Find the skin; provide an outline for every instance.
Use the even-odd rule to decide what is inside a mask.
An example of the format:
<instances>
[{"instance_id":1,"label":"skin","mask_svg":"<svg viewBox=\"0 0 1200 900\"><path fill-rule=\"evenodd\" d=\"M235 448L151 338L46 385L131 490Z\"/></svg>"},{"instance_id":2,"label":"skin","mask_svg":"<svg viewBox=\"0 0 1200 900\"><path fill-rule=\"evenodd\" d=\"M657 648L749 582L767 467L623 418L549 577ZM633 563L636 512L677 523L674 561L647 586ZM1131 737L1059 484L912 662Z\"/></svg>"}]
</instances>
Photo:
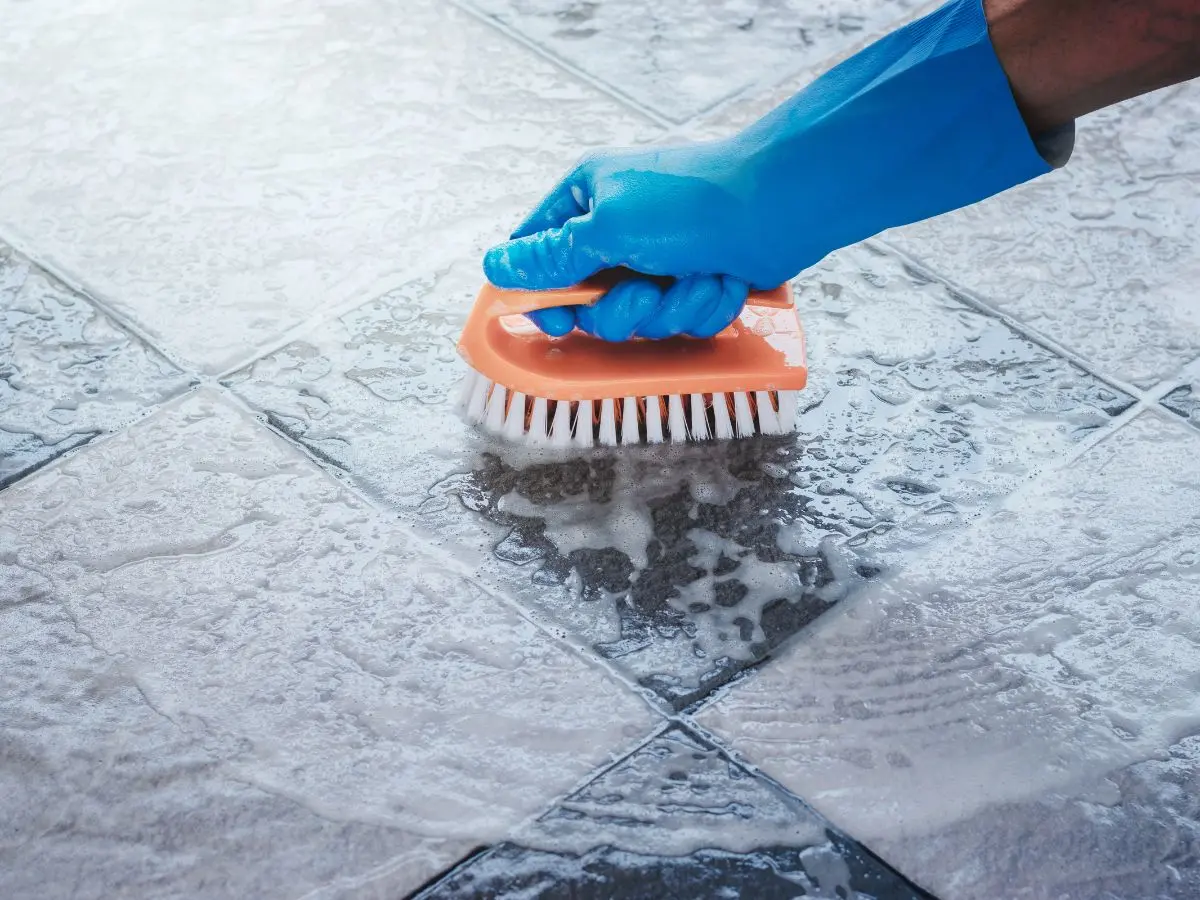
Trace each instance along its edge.
<instances>
[{"instance_id":1,"label":"skin","mask_svg":"<svg viewBox=\"0 0 1200 900\"><path fill-rule=\"evenodd\" d=\"M1200 0L986 0L984 7L993 44L1030 132L1037 135L1094 111L1141 94L1200 76Z\"/></svg>"}]
</instances>

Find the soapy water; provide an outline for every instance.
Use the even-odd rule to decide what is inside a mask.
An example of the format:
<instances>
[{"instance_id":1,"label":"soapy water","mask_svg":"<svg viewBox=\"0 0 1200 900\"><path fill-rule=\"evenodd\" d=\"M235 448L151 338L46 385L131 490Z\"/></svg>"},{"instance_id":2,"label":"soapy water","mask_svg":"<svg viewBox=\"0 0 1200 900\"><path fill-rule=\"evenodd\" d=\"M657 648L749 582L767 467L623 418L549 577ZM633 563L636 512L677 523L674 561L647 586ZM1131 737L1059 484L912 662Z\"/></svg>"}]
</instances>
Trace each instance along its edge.
<instances>
[{"instance_id":1,"label":"soapy water","mask_svg":"<svg viewBox=\"0 0 1200 900\"><path fill-rule=\"evenodd\" d=\"M673 726L517 831L506 842L474 858L418 896L419 900L446 900L493 896L543 898L565 895L582 898L694 896L791 900L799 896L832 900L914 900L919 894L855 843L830 828L799 801L737 765L703 739Z\"/></svg>"},{"instance_id":2,"label":"soapy water","mask_svg":"<svg viewBox=\"0 0 1200 900\"><path fill-rule=\"evenodd\" d=\"M497 557L521 566L536 563L530 576L535 585L566 586L581 603L614 603L620 626L619 638L594 644L600 654L616 660L663 642L684 642L691 656L706 661L713 672L699 688L711 689L838 601L855 581L873 576L879 570L832 538L858 537L862 531L823 511L821 504L795 490L789 481L762 472L767 462L779 473L792 467L801 452L791 441L761 438L699 448L642 448L638 452L514 468L496 455L487 455L480 470L442 482L432 492L454 494L468 509L511 531L493 549ZM697 689L662 672L644 675L642 682L680 706L690 702ZM790 536L802 531L808 546L780 547L779 522L787 522Z\"/></svg>"},{"instance_id":3,"label":"soapy water","mask_svg":"<svg viewBox=\"0 0 1200 900\"><path fill-rule=\"evenodd\" d=\"M336 467L446 550L478 569L480 579L599 653L677 707L687 706L765 655L833 605L938 533L978 513L1081 438L1112 421L1133 400L965 304L944 286L869 248L839 252L796 283L796 298L809 343L810 385L802 394L798 435L679 446L633 447L557 454L498 442L464 425L451 409L462 370L453 349L462 318L478 290L477 268L457 265L363 306L317 334L295 342L230 378L228 383L282 431Z\"/></svg>"}]
</instances>

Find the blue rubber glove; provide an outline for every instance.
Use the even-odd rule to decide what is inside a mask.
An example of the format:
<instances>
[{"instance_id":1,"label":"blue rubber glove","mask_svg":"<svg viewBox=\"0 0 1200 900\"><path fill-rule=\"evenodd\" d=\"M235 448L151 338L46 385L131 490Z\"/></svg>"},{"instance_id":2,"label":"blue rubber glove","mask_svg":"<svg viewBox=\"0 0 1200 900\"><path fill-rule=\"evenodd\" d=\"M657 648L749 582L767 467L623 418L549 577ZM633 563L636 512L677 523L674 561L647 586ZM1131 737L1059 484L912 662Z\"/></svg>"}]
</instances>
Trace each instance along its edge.
<instances>
[{"instance_id":1,"label":"blue rubber glove","mask_svg":"<svg viewBox=\"0 0 1200 900\"><path fill-rule=\"evenodd\" d=\"M547 195L507 242L489 251L483 261L487 278L499 287L539 290L573 285L602 269L619 266L679 280L666 289L646 279L622 283L591 308L545 310L531 316L546 333L563 334L577 326L609 340L717 332L737 316L749 288L771 289L834 251L886 230L963 207L1050 171L1026 129L990 40L981 0L955 0L887 36L831 70L762 119L729 139L681 147L589 155Z\"/></svg>"}]
</instances>

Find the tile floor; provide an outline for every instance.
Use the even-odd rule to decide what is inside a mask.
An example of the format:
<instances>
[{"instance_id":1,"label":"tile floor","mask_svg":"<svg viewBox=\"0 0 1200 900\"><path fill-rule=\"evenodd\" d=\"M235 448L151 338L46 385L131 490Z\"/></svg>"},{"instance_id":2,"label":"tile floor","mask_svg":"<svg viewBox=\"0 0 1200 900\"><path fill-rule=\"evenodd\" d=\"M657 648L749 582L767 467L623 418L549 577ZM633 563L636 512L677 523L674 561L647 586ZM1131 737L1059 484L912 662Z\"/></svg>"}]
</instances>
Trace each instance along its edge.
<instances>
[{"instance_id":1,"label":"tile floor","mask_svg":"<svg viewBox=\"0 0 1200 900\"><path fill-rule=\"evenodd\" d=\"M634 4L621 0L491 0L171 6L135 0L6 4L0 56L0 659L0 897L540 898L1196 898L1200 890L1200 272L1196 86L1165 91L1080 122L1077 156L1066 170L981 206L840 252L796 281L813 369L796 438L552 457L497 445L461 426L446 401L460 373L452 346L479 281L478 257L584 148L718 134L745 123L834 60L927 6L907 0Z\"/></svg>"}]
</instances>

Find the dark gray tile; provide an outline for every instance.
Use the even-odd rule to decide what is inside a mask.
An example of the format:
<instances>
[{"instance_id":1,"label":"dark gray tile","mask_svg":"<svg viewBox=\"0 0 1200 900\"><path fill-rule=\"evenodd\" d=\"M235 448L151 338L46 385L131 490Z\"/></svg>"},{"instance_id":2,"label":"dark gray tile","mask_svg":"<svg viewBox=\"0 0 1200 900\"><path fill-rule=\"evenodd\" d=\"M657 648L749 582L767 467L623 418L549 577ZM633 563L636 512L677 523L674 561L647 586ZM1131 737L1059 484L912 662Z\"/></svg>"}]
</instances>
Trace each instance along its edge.
<instances>
[{"instance_id":1,"label":"dark gray tile","mask_svg":"<svg viewBox=\"0 0 1200 900\"><path fill-rule=\"evenodd\" d=\"M1194 394L1192 385L1185 385L1177 388L1165 396L1161 402L1166 408L1179 415L1193 424L1200 428L1200 395Z\"/></svg>"},{"instance_id":2,"label":"dark gray tile","mask_svg":"<svg viewBox=\"0 0 1200 900\"><path fill-rule=\"evenodd\" d=\"M473 900L518 896L532 900L657 900L743 897L758 900L792 900L796 897L914 900L926 896L852 840L836 832L792 796L735 764L710 744L680 728L671 728L570 796L508 842L476 855L417 896L421 900Z\"/></svg>"},{"instance_id":3,"label":"dark gray tile","mask_svg":"<svg viewBox=\"0 0 1200 900\"><path fill-rule=\"evenodd\" d=\"M644 3L633 0L466 0L468 5L524 34L532 41L636 101L679 123L746 88L771 82L799 68L815 65L922 5L921 0L869 0L855 4L841 0L704 0L698 3Z\"/></svg>"},{"instance_id":4,"label":"dark gray tile","mask_svg":"<svg viewBox=\"0 0 1200 900\"><path fill-rule=\"evenodd\" d=\"M450 409L459 371L453 346L480 276L468 265L372 302L231 378L232 387L288 434L349 475L444 547L479 567L480 578L603 656L677 707L684 707L743 670L882 569L902 562L911 551L981 511L1133 401L960 301L946 287L908 271L893 257L862 248L840 254L799 281L796 294L809 338L811 377L796 438L600 451L565 457L499 444L464 427Z\"/></svg>"},{"instance_id":5,"label":"dark gray tile","mask_svg":"<svg viewBox=\"0 0 1200 900\"><path fill-rule=\"evenodd\" d=\"M8 247L0 243L0 488L104 431L124 425L149 406L186 387L190 381L181 371L115 324L83 298Z\"/></svg>"}]
</instances>

